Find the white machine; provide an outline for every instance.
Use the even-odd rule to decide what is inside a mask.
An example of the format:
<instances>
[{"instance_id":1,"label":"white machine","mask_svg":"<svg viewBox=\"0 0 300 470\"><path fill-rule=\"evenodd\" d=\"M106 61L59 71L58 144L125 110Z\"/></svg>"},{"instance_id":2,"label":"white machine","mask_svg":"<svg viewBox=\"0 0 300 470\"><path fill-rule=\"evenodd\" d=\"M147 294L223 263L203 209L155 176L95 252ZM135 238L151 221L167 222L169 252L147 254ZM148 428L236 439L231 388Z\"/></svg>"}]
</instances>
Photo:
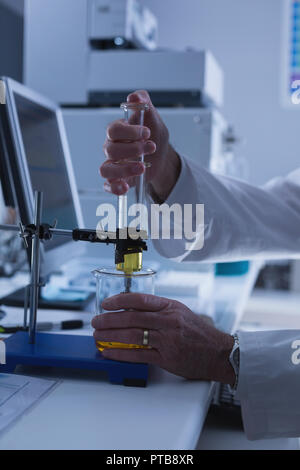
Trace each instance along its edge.
<instances>
[{"instance_id":1,"label":"white machine","mask_svg":"<svg viewBox=\"0 0 300 470\"><path fill-rule=\"evenodd\" d=\"M91 41L93 47L100 48L136 47L150 50L154 50L157 46L158 26L157 20L150 10L144 6L137 0L90 0L88 4L89 11L88 16L88 36Z\"/></svg>"},{"instance_id":2,"label":"white machine","mask_svg":"<svg viewBox=\"0 0 300 470\"><path fill-rule=\"evenodd\" d=\"M108 50L110 51L92 51L90 55L90 62L88 74L88 81L89 103L103 105L108 103L113 105L118 103L131 91L137 89L146 89L152 94L152 99L156 106L176 106L180 105L186 107L213 106L222 107L224 83L222 70L213 55L208 51L183 51L163 50L152 52L138 50L118 51Z\"/></svg>"},{"instance_id":3,"label":"white machine","mask_svg":"<svg viewBox=\"0 0 300 470\"><path fill-rule=\"evenodd\" d=\"M215 105L222 108L223 100L223 72L213 56L209 51L186 51L156 50L157 22L150 12L142 8L138 0L57 0L25 0L24 21L24 45L23 80L26 85L63 105L80 106L106 106L119 104L130 91L140 88L147 88L152 94L154 104L162 106L206 106Z\"/></svg>"},{"instance_id":4,"label":"white machine","mask_svg":"<svg viewBox=\"0 0 300 470\"><path fill-rule=\"evenodd\" d=\"M24 16L23 20L24 42L23 80L25 84L34 89L41 92L58 103L82 105L88 104L91 54L102 50L135 49L156 50L158 25L155 16L137 0L24 0Z\"/></svg>"}]
</instances>

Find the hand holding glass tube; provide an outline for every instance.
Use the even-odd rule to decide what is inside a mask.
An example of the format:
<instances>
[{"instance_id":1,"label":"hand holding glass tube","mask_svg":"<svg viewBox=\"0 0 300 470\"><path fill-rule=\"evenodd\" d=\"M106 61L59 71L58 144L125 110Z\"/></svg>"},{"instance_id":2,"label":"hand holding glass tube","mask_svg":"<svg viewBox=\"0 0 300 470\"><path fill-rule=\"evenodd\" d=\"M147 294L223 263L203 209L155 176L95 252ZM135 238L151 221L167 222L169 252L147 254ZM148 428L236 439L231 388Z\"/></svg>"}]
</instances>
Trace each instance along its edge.
<instances>
[{"instance_id":1,"label":"hand holding glass tube","mask_svg":"<svg viewBox=\"0 0 300 470\"><path fill-rule=\"evenodd\" d=\"M151 167L147 168L146 181L150 185L149 189L157 195L157 200L165 200L175 184L179 175L181 166L179 158L169 142L169 133L157 110L153 105L147 91L139 90L129 95L127 99L128 107L137 104L145 104L149 107L144 114L144 124L140 125L123 119L115 121L108 127L106 140L103 147L107 160L100 166L100 173L106 180L104 186L106 191L119 195L125 194L129 189L134 178L144 173L145 169L144 163L140 161L142 155L144 155L144 162L151 163ZM123 160L123 164L114 164Z\"/></svg>"}]
</instances>

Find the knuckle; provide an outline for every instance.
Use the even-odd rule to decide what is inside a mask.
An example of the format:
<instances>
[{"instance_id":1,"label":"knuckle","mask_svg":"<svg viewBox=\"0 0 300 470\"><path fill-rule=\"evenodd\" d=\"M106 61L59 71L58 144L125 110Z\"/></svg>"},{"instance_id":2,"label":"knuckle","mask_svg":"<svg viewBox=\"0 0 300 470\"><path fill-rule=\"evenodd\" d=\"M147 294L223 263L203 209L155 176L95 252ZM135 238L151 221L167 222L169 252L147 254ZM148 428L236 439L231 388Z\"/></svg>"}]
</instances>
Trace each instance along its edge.
<instances>
[{"instance_id":1,"label":"knuckle","mask_svg":"<svg viewBox=\"0 0 300 470\"><path fill-rule=\"evenodd\" d=\"M180 302L176 300L172 300L171 302L171 306L173 310L175 309L176 311L180 311L184 308L186 307Z\"/></svg>"},{"instance_id":2,"label":"knuckle","mask_svg":"<svg viewBox=\"0 0 300 470\"><path fill-rule=\"evenodd\" d=\"M93 338L96 340L99 340L99 331L95 330L94 330L93 334Z\"/></svg>"},{"instance_id":3,"label":"knuckle","mask_svg":"<svg viewBox=\"0 0 300 470\"><path fill-rule=\"evenodd\" d=\"M137 295L137 299L138 299L142 307L150 310L150 311L152 310L151 307L153 300L151 295L139 293L135 295Z\"/></svg>"},{"instance_id":4,"label":"knuckle","mask_svg":"<svg viewBox=\"0 0 300 470\"><path fill-rule=\"evenodd\" d=\"M107 139L103 145L102 149L104 154L107 158L109 158L108 149L107 150L108 144L108 142Z\"/></svg>"},{"instance_id":5,"label":"knuckle","mask_svg":"<svg viewBox=\"0 0 300 470\"><path fill-rule=\"evenodd\" d=\"M99 171L100 171L100 175L105 178L108 176L107 167L103 164L102 166L101 164Z\"/></svg>"},{"instance_id":6,"label":"knuckle","mask_svg":"<svg viewBox=\"0 0 300 470\"><path fill-rule=\"evenodd\" d=\"M100 318L102 317L99 316L97 316L93 318L91 323L92 327L96 329L99 328L101 322Z\"/></svg>"},{"instance_id":7,"label":"knuckle","mask_svg":"<svg viewBox=\"0 0 300 470\"><path fill-rule=\"evenodd\" d=\"M111 123L107 128L106 134L108 139L115 140L113 139L117 139L120 131L120 122L118 121L114 121L116 122Z\"/></svg>"},{"instance_id":8,"label":"knuckle","mask_svg":"<svg viewBox=\"0 0 300 470\"><path fill-rule=\"evenodd\" d=\"M173 328L178 329L176 330L181 330L183 327L183 320L181 315L176 312L172 318L172 322Z\"/></svg>"},{"instance_id":9,"label":"knuckle","mask_svg":"<svg viewBox=\"0 0 300 470\"><path fill-rule=\"evenodd\" d=\"M139 156L143 154L143 147L140 142L134 142L128 145L130 145L130 153L131 153L133 157Z\"/></svg>"},{"instance_id":10,"label":"knuckle","mask_svg":"<svg viewBox=\"0 0 300 470\"><path fill-rule=\"evenodd\" d=\"M111 153L112 148L113 150L113 144L109 141L107 139L104 145L104 150L105 154L109 157Z\"/></svg>"},{"instance_id":11,"label":"knuckle","mask_svg":"<svg viewBox=\"0 0 300 470\"><path fill-rule=\"evenodd\" d=\"M115 159L120 157L120 153L117 147L116 148L116 144L112 142L108 142L106 146L106 154L107 158L114 160Z\"/></svg>"}]
</instances>

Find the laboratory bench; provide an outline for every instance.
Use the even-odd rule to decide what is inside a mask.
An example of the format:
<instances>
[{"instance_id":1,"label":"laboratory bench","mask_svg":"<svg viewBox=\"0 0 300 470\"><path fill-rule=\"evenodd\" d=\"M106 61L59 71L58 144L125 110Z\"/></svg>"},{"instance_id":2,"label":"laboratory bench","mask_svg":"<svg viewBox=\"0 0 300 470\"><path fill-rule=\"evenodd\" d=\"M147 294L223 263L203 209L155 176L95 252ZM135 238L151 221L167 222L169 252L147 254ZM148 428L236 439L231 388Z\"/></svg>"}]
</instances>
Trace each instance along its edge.
<instances>
[{"instance_id":1,"label":"laboratory bench","mask_svg":"<svg viewBox=\"0 0 300 470\"><path fill-rule=\"evenodd\" d=\"M65 369L43 368L31 368L27 367L18 367L17 373L54 379L59 381L54 389L9 428L0 435L0 449L116 449L159 450L196 449L213 395L215 384L206 382L186 380L154 366L150 366L148 384L145 388L126 387L109 383L104 373L100 372ZM248 273L240 276L217 276L216 281L216 325L230 333L237 328L262 263L252 262ZM93 318L91 313L80 313L39 311L39 320L44 321L50 314L52 319L67 319L85 315L85 318ZM85 329L73 331L68 334L92 334L91 326ZM11 317L22 316L22 309L14 309L10 307Z\"/></svg>"}]
</instances>

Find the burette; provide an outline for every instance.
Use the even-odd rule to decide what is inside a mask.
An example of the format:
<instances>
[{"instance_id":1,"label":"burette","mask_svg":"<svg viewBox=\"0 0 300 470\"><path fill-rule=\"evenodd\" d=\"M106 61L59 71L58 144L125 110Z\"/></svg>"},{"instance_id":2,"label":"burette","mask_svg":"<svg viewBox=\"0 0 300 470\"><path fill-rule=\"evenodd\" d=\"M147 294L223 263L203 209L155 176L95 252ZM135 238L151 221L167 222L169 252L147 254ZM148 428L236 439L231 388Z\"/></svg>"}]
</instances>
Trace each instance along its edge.
<instances>
[{"instance_id":1,"label":"burette","mask_svg":"<svg viewBox=\"0 0 300 470\"><path fill-rule=\"evenodd\" d=\"M119 238L124 241L124 249L120 260L116 255L116 269L125 273L125 292L130 292L132 280L132 273L142 270L142 264L143 248L133 246L130 242L130 230L128 226L128 216L129 204L137 204L140 215L139 224L141 234L141 238L148 238L145 233L143 221L144 213L143 209L145 201L145 173L131 179L128 192L126 194L118 196L118 220L117 233ZM122 103L121 108L124 112L124 119L127 123L142 126L144 126L145 111L149 110L149 105L142 103ZM143 153L139 158L140 162L145 163ZM118 164L123 164L119 160Z\"/></svg>"}]
</instances>

